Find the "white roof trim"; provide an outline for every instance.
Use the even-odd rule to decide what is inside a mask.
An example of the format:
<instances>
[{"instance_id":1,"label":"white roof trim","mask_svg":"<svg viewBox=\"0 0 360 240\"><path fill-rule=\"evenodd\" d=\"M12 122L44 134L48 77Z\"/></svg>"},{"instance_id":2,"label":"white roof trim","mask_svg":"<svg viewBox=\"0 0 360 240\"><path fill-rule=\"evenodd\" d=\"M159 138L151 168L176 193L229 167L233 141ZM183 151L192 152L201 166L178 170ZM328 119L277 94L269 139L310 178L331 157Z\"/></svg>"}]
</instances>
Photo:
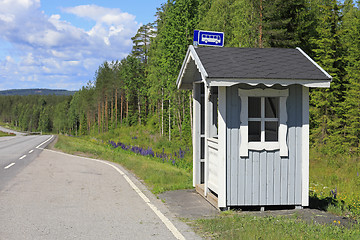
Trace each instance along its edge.
<instances>
[{"instance_id":1,"label":"white roof trim","mask_svg":"<svg viewBox=\"0 0 360 240\"><path fill-rule=\"evenodd\" d=\"M195 62L195 65L196 63L198 70L199 68L199 71L203 77L204 78L208 78L208 75L197 54L194 47L191 45L190 44L189 48L191 56Z\"/></svg>"},{"instance_id":2,"label":"white roof trim","mask_svg":"<svg viewBox=\"0 0 360 240\"><path fill-rule=\"evenodd\" d=\"M331 76L322 68L312 59L300 48L298 47L295 48L299 51L310 61L320 70L329 78L332 80L332 76Z\"/></svg>"},{"instance_id":3,"label":"white roof trim","mask_svg":"<svg viewBox=\"0 0 360 240\"><path fill-rule=\"evenodd\" d=\"M316 80L282 79L235 79L237 78L231 79L221 79L223 78L216 79L212 78L208 78L207 80L209 84L209 86L222 86L229 87L240 83L244 83L250 85L255 86L259 84L263 84L268 87L278 84L282 86L287 86L295 84L299 84L306 87L327 88L329 89L331 80Z\"/></svg>"},{"instance_id":4,"label":"white roof trim","mask_svg":"<svg viewBox=\"0 0 360 240\"><path fill-rule=\"evenodd\" d=\"M208 75L197 54L193 46L191 45L190 45L187 52L183 63L179 74L176 82L177 84L177 88L180 89L182 82L183 77L185 73L186 68L188 64L191 60L194 60L197 67L202 76L203 80L207 78L208 76Z\"/></svg>"},{"instance_id":5,"label":"white roof trim","mask_svg":"<svg viewBox=\"0 0 360 240\"><path fill-rule=\"evenodd\" d=\"M190 59L189 57L190 53L190 47L187 52L184 60L180 71L176 82L178 90L180 88L181 84L182 81L181 81L185 72L185 70Z\"/></svg>"}]
</instances>

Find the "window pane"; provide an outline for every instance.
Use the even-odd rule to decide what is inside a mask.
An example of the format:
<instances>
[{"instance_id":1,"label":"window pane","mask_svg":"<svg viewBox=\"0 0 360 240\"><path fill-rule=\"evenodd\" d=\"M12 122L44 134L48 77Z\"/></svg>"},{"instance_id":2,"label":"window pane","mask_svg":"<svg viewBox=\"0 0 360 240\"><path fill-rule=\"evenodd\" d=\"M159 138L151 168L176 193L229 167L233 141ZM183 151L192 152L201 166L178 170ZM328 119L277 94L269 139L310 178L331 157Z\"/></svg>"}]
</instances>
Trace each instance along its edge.
<instances>
[{"instance_id":1,"label":"window pane","mask_svg":"<svg viewBox=\"0 0 360 240\"><path fill-rule=\"evenodd\" d=\"M251 142L255 142L253 141L260 142L261 140L261 122L255 121L249 121L248 124L248 141Z\"/></svg>"},{"instance_id":2,"label":"window pane","mask_svg":"<svg viewBox=\"0 0 360 240\"><path fill-rule=\"evenodd\" d=\"M268 118L278 118L279 112L279 98L275 97L266 97L265 100L265 117Z\"/></svg>"},{"instance_id":3,"label":"window pane","mask_svg":"<svg viewBox=\"0 0 360 240\"><path fill-rule=\"evenodd\" d=\"M249 97L248 100L248 117L251 118L260 118L261 116L261 98L259 97Z\"/></svg>"},{"instance_id":4,"label":"window pane","mask_svg":"<svg viewBox=\"0 0 360 240\"><path fill-rule=\"evenodd\" d=\"M277 121L275 122L265 122L265 141L278 141L278 123Z\"/></svg>"}]
</instances>

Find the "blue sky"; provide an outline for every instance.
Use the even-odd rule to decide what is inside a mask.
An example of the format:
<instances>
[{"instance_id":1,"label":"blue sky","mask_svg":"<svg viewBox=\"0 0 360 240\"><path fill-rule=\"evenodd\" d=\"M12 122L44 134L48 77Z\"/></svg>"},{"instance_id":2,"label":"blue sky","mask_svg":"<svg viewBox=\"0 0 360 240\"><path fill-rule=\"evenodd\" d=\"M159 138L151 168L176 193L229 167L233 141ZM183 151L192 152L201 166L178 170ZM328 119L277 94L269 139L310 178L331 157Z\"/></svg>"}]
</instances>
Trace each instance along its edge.
<instances>
[{"instance_id":1,"label":"blue sky","mask_svg":"<svg viewBox=\"0 0 360 240\"><path fill-rule=\"evenodd\" d=\"M121 59L128 55L132 47L131 37L135 35L138 28L143 24L155 21L156 10L165 0L79 0L0 0L0 90L26 88L44 88L78 90L90 80L93 80L95 72L100 64L106 61Z\"/></svg>"}]
</instances>

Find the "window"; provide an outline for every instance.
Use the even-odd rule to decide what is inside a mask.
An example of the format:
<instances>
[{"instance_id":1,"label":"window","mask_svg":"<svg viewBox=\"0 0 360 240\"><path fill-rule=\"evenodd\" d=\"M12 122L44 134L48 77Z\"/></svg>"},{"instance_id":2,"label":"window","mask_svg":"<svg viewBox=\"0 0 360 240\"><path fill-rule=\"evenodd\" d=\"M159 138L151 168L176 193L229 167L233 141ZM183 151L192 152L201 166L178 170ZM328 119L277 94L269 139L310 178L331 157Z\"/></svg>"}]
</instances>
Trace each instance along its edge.
<instances>
[{"instance_id":1,"label":"window","mask_svg":"<svg viewBox=\"0 0 360 240\"><path fill-rule=\"evenodd\" d=\"M278 137L279 115L278 117L279 109L279 97L248 97L248 142L278 142Z\"/></svg>"},{"instance_id":2,"label":"window","mask_svg":"<svg viewBox=\"0 0 360 240\"><path fill-rule=\"evenodd\" d=\"M287 127L286 123L287 119L286 105L286 101L288 94L288 90L262 89L245 90L239 89L239 95L241 98L241 113L240 118L241 122L240 127L240 156L244 157L248 157L248 150L280 150L280 156L287 156L287 152L286 137Z\"/></svg>"}]
</instances>

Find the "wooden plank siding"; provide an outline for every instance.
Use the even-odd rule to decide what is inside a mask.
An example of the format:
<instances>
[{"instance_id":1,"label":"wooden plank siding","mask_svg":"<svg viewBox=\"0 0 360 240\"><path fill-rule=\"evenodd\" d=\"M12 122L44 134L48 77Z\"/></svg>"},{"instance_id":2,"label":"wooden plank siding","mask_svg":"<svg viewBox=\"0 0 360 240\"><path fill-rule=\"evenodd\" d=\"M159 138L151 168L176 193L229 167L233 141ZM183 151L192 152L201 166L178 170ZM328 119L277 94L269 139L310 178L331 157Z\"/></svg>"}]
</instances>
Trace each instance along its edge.
<instances>
[{"instance_id":1,"label":"wooden plank siding","mask_svg":"<svg viewBox=\"0 0 360 240\"><path fill-rule=\"evenodd\" d=\"M220 155L219 157L218 150L218 139L210 138L209 137L208 142L209 159L208 162L209 166L208 183L208 187L214 192L218 194L219 181L220 181L219 177L219 173L220 169L219 168L221 164L219 161Z\"/></svg>"},{"instance_id":2,"label":"wooden plank siding","mask_svg":"<svg viewBox=\"0 0 360 240\"><path fill-rule=\"evenodd\" d=\"M287 101L288 127L287 138L288 150L289 152L288 157L280 157L279 150L271 151L259 151L249 150L249 156L245 158L240 157L238 144L241 144L241 139L239 135L240 121L241 101L238 95L238 88L252 88L244 85L237 85L227 88L227 107L226 111L227 115L227 150L227 185L227 206L260 206L283 205L301 205L302 201L302 165L302 157L301 153L302 145L302 85L293 85L289 86L289 95Z\"/></svg>"}]
</instances>

